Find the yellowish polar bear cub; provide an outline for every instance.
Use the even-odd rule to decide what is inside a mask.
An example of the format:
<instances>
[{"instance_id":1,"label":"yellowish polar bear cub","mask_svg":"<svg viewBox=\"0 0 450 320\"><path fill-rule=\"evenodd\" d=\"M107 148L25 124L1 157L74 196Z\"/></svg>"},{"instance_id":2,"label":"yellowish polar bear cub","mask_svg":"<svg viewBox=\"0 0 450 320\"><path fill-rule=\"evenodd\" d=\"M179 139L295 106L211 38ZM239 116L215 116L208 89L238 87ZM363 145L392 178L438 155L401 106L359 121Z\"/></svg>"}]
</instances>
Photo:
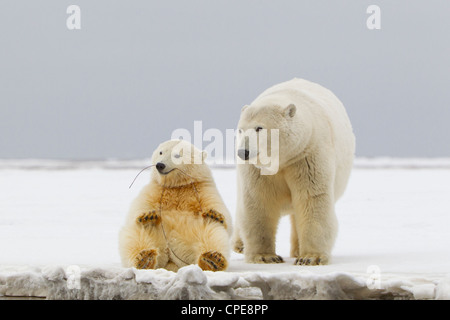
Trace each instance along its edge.
<instances>
[{"instance_id":1,"label":"yellowish polar bear cub","mask_svg":"<svg viewBox=\"0 0 450 320\"><path fill-rule=\"evenodd\" d=\"M235 232L233 236L233 246L235 251L244 252L246 261L253 263L278 263L284 261L275 253L275 241L277 226L281 215L289 213L291 220L291 256L297 258L295 263L301 265L328 264L338 229L335 211L335 203L344 192L352 167L355 149L355 140L351 124L343 105L331 91L317 84L301 79L294 79L276 85L264 91L249 105L243 107L238 125L237 154L243 163L237 164L237 203ZM255 132L258 139L262 140L260 134L266 131L267 144L249 144L249 132ZM262 150L258 148L265 145L268 149L273 163L263 162L259 160ZM273 137L277 137L277 141L272 141Z\"/></svg>"},{"instance_id":2,"label":"yellowish polar bear cub","mask_svg":"<svg viewBox=\"0 0 450 320\"><path fill-rule=\"evenodd\" d=\"M150 184L146 185L132 204L119 237L119 248L123 266L144 269L164 268L175 271L179 268L188 264L197 264L204 270L218 271L226 269L230 251L229 244L232 224L230 215L217 189L208 165L204 162L206 153L199 150L186 141L171 140L163 143L155 150L152 156L152 168Z\"/></svg>"}]
</instances>

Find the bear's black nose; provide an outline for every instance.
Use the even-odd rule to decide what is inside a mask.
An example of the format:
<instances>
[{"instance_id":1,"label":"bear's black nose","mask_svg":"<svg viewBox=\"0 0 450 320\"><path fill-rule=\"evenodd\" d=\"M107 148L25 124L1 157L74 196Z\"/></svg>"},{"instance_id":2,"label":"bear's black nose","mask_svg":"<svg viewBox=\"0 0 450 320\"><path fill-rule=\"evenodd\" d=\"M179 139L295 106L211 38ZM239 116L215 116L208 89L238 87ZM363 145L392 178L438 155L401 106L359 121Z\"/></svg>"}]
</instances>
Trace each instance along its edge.
<instances>
[{"instance_id":1,"label":"bear's black nose","mask_svg":"<svg viewBox=\"0 0 450 320\"><path fill-rule=\"evenodd\" d=\"M158 162L156 165L157 170L160 172L162 172L162 170L164 170L166 166L165 165L164 163Z\"/></svg>"},{"instance_id":2,"label":"bear's black nose","mask_svg":"<svg viewBox=\"0 0 450 320\"><path fill-rule=\"evenodd\" d=\"M249 150L243 149L239 149L238 152L238 156L243 160L248 160L249 158Z\"/></svg>"}]
</instances>

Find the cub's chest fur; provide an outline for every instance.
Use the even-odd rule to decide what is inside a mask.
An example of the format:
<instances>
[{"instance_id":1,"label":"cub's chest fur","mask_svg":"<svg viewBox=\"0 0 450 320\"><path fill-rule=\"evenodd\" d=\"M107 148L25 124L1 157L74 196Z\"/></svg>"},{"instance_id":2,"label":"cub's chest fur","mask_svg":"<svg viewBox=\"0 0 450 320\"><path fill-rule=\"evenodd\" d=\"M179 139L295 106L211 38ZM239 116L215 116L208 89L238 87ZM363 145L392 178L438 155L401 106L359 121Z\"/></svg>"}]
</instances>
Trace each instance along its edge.
<instances>
[{"instance_id":1,"label":"cub's chest fur","mask_svg":"<svg viewBox=\"0 0 450 320\"><path fill-rule=\"evenodd\" d=\"M160 187L157 203L161 203L163 211L164 210L189 211L194 213L201 212L202 207L201 206L200 191L200 187L197 183L193 183L184 186L176 187Z\"/></svg>"}]
</instances>

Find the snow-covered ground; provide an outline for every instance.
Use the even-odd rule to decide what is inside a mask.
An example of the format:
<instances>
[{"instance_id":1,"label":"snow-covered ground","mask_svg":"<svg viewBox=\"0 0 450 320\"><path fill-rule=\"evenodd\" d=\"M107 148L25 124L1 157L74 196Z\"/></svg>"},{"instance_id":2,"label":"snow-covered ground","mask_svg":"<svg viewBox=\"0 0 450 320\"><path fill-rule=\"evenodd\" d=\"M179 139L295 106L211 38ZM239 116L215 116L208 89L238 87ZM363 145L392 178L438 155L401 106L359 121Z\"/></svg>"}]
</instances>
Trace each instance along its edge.
<instances>
[{"instance_id":1,"label":"snow-covered ground","mask_svg":"<svg viewBox=\"0 0 450 320\"><path fill-rule=\"evenodd\" d=\"M127 188L140 169L146 165L145 161L69 162L27 160L23 161L0 161L0 296L40 296L52 299L81 298L222 299L246 298L257 299L298 299L385 298L450 299L450 160L399 159L357 159L347 191L336 207L340 228L331 263L326 266L293 266L294 259L289 257L289 219L285 216L280 223L277 241L277 253L284 257L285 264L257 265L245 263L242 255L233 253L228 271L218 273L204 272L195 266L188 266L175 273L163 270L140 270L121 268L118 252L118 231L124 220L129 204L149 178L149 172L142 173L131 189ZM233 215L236 201L235 182L235 170L231 168L214 168L213 172L219 190Z\"/></svg>"}]
</instances>

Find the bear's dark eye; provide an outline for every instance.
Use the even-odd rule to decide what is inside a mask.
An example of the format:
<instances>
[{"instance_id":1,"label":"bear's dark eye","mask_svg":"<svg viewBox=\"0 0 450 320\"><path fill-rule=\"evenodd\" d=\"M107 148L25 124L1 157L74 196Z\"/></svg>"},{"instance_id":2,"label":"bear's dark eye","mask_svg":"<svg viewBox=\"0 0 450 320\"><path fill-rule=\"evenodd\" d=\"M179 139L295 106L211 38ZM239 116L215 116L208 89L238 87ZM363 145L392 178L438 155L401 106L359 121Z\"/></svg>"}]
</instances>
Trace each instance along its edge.
<instances>
[{"instance_id":1,"label":"bear's dark eye","mask_svg":"<svg viewBox=\"0 0 450 320\"><path fill-rule=\"evenodd\" d=\"M161 150L159 154L162 155L162 151Z\"/></svg>"},{"instance_id":2,"label":"bear's dark eye","mask_svg":"<svg viewBox=\"0 0 450 320\"><path fill-rule=\"evenodd\" d=\"M242 129L239 129L239 133L242 133Z\"/></svg>"},{"instance_id":3,"label":"bear's dark eye","mask_svg":"<svg viewBox=\"0 0 450 320\"><path fill-rule=\"evenodd\" d=\"M174 157L176 158L180 158L180 155L179 154L175 154Z\"/></svg>"},{"instance_id":4,"label":"bear's dark eye","mask_svg":"<svg viewBox=\"0 0 450 320\"><path fill-rule=\"evenodd\" d=\"M263 129L262 127L258 127L254 130L256 130L256 132L258 132Z\"/></svg>"}]
</instances>

